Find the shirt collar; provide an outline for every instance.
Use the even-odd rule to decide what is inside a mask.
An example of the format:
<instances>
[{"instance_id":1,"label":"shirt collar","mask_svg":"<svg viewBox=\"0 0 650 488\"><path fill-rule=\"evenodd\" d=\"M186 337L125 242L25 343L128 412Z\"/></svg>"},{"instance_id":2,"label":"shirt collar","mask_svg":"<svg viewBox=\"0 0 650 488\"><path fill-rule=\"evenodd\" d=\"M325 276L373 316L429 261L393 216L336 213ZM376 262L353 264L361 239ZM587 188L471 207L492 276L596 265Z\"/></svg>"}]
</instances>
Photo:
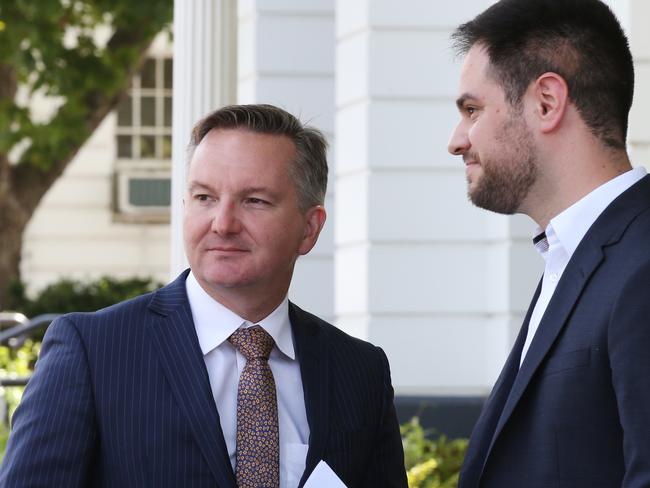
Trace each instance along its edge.
<instances>
[{"instance_id":1,"label":"shirt collar","mask_svg":"<svg viewBox=\"0 0 650 488\"><path fill-rule=\"evenodd\" d=\"M291 359L295 360L295 354L288 310L288 301L286 297L279 306L264 319L254 324L242 318L211 297L201 286L191 271L186 280L186 290L201 350L204 356L227 340L229 336L241 327L249 327L253 325L260 325L273 338L278 349Z\"/></svg>"},{"instance_id":2,"label":"shirt collar","mask_svg":"<svg viewBox=\"0 0 650 488\"><path fill-rule=\"evenodd\" d=\"M545 231L548 237L554 236L570 258L589 229L605 209L619 196L646 175L646 168L635 168L605 183L597 188L552 219ZM536 235L541 231L538 227ZM554 244L549 241L549 245Z\"/></svg>"},{"instance_id":3,"label":"shirt collar","mask_svg":"<svg viewBox=\"0 0 650 488\"><path fill-rule=\"evenodd\" d=\"M536 236L533 240L535 248L547 263L551 261L559 265L566 265L570 257L555 232L553 227L550 223L545 230L544 230L537 226Z\"/></svg>"},{"instance_id":4,"label":"shirt collar","mask_svg":"<svg viewBox=\"0 0 650 488\"><path fill-rule=\"evenodd\" d=\"M535 248L544 258L547 253L549 248L548 238L546 233L539 225L536 229L535 234L533 238L533 244ZM549 229L551 229L549 225Z\"/></svg>"},{"instance_id":5,"label":"shirt collar","mask_svg":"<svg viewBox=\"0 0 650 488\"><path fill-rule=\"evenodd\" d=\"M279 350L291 359L295 359L295 355L289 315L288 299L286 296L279 306L265 318L255 324L245 320L246 326L260 325L274 340Z\"/></svg>"}]
</instances>

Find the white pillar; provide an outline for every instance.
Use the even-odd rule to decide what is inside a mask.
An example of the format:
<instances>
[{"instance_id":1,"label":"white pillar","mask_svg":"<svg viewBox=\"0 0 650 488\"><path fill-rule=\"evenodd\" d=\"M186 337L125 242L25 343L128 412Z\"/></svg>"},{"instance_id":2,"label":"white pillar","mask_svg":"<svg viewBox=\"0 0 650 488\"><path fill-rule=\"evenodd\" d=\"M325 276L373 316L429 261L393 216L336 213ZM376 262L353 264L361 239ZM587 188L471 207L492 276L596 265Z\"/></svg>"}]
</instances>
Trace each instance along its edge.
<instances>
[{"instance_id":1,"label":"white pillar","mask_svg":"<svg viewBox=\"0 0 650 488\"><path fill-rule=\"evenodd\" d=\"M336 128L337 151L335 304L339 327L382 346L390 358L397 394L483 394L489 390L504 361L541 271L529 240L533 225L524 218L512 219L473 208L467 198L463 163L446 152L448 138L459 117L454 104L461 64L453 60L449 38L453 29L491 4L490 0L465 0L443 9L439 3L414 0L395 2L386 0L358 1L337 0L337 105Z\"/></svg>"},{"instance_id":2,"label":"white pillar","mask_svg":"<svg viewBox=\"0 0 650 488\"><path fill-rule=\"evenodd\" d=\"M187 266L182 240L182 200L185 188L186 152L192 126L202 117L218 107L235 101L236 33L236 0L176 0L174 4L174 41L172 152L172 191L171 218L172 238L170 271L173 278Z\"/></svg>"},{"instance_id":3,"label":"white pillar","mask_svg":"<svg viewBox=\"0 0 650 488\"><path fill-rule=\"evenodd\" d=\"M270 103L281 107L324 132L333 145L334 121L334 51L335 47L334 24L334 0L240 0L238 10L239 52L238 75L238 103ZM289 294L290 298L300 306L328 320L333 320L333 234L334 220L332 183L325 203L329 217L315 250L298 260ZM334 173L333 151L330 151L330 172Z\"/></svg>"},{"instance_id":4,"label":"white pillar","mask_svg":"<svg viewBox=\"0 0 650 488\"><path fill-rule=\"evenodd\" d=\"M635 65L635 94L633 106L630 115L628 141L631 158L635 166L645 166L650 172L650 133L647 122L647 114L650 109L650 3L646 0L625 0L625 5L622 11L627 11L628 15L623 25L628 35Z\"/></svg>"}]
</instances>

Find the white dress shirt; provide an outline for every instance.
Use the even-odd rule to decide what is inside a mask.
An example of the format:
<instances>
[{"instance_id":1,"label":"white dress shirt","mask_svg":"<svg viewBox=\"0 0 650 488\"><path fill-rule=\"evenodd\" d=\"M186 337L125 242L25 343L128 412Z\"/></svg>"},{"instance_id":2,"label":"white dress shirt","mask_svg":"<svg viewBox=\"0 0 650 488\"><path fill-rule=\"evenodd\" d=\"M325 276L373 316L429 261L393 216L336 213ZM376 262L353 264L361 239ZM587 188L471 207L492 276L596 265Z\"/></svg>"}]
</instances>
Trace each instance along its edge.
<instances>
[{"instance_id":1,"label":"white dress shirt","mask_svg":"<svg viewBox=\"0 0 650 488\"><path fill-rule=\"evenodd\" d=\"M535 235L545 232L548 246L543 242L536 243L535 247L545 260L545 268L542 280L542 288L530 318L528 331L520 361L521 365L532 342L539 325L561 277L568 263L579 244L589 229L605 209L619 196L646 175L646 170L642 168L635 168L605 183L559 214L551 220L545 230L538 228Z\"/></svg>"},{"instance_id":2,"label":"white dress shirt","mask_svg":"<svg viewBox=\"0 0 650 488\"><path fill-rule=\"evenodd\" d=\"M186 289L199 342L202 351L231 463L234 470L236 462L237 395L239 378L247 360L227 341L228 337L240 327L249 327L255 325L243 319L209 296L190 271L186 281ZM275 380L278 406L280 453L280 488L296 488L305 469L309 433L300 368L295 355L292 332L288 312L287 298L268 316L258 323L276 342L270 354L269 363Z\"/></svg>"}]
</instances>

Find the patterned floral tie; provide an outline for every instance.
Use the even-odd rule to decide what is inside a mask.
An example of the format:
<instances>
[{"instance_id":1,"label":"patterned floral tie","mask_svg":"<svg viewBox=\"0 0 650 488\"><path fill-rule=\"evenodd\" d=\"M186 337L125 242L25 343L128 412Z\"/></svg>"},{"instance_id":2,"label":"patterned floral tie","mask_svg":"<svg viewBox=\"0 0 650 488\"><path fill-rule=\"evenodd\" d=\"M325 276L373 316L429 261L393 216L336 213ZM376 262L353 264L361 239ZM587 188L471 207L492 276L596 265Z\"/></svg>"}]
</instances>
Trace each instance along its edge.
<instances>
[{"instance_id":1,"label":"patterned floral tie","mask_svg":"<svg viewBox=\"0 0 650 488\"><path fill-rule=\"evenodd\" d=\"M246 359L246 364L240 376L237 399L236 472L237 484L239 488L279 488L279 433L277 404L275 382L267 359L274 345L274 339L259 326L236 330L228 339Z\"/></svg>"}]
</instances>

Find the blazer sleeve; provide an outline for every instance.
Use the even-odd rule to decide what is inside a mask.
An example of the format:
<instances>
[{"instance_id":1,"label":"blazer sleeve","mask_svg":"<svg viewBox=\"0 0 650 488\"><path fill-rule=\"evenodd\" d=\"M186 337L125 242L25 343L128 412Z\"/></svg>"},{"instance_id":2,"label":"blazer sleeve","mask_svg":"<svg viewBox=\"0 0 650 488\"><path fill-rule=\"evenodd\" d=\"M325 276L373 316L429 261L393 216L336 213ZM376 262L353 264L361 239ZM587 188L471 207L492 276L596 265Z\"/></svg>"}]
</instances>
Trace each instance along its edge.
<instances>
[{"instance_id":1,"label":"blazer sleeve","mask_svg":"<svg viewBox=\"0 0 650 488\"><path fill-rule=\"evenodd\" d=\"M382 348L377 348L381 361L381 365L383 372L383 388L384 394L382 406L381 422L378 430L375 444L364 484L368 488L390 487L391 488L407 488L407 481L404 463L404 457L399 425L394 405L394 393L391 381L389 364L386 356Z\"/></svg>"},{"instance_id":2,"label":"blazer sleeve","mask_svg":"<svg viewBox=\"0 0 650 488\"><path fill-rule=\"evenodd\" d=\"M625 464L625 475L621 486L630 487L642 487L650 486L650 262L639 267L621 290L612 312L608 333L608 346L611 371L621 425L624 432L623 448Z\"/></svg>"},{"instance_id":3,"label":"blazer sleeve","mask_svg":"<svg viewBox=\"0 0 650 488\"><path fill-rule=\"evenodd\" d=\"M12 429L0 473L0 486L5 488L30 486L35 487L56 486L75 487L88 485L90 463L95 452L98 435L95 425L89 370L85 350L78 331L69 318L60 317L51 324L45 336L34 374L26 388L21 402L14 415Z\"/></svg>"}]
</instances>

